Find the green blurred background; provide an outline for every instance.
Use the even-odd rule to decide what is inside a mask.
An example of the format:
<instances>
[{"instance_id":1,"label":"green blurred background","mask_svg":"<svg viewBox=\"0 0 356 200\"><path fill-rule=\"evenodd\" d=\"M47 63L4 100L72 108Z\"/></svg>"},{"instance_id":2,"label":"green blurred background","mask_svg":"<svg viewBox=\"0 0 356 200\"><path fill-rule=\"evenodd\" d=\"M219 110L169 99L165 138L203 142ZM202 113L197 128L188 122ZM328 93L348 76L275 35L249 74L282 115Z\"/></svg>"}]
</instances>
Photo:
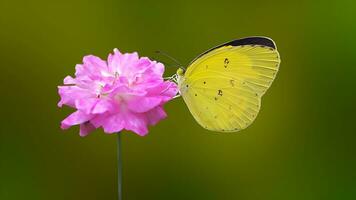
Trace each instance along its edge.
<instances>
[{"instance_id":1,"label":"green blurred background","mask_svg":"<svg viewBox=\"0 0 356 200\"><path fill-rule=\"evenodd\" d=\"M78 127L65 131L60 130L59 123L72 109L59 109L56 105L59 99L56 86L61 84L64 77L74 73L75 64L80 63L83 55L92 54L105 58L115 46L124 52L138 51L142 56L156 57L154 50L164 50L182 62L187 63L198 54L211 47L236 38L263 34L274 39L280 52L282 61L279 73L274 83L263 99L262 109L256 121L247 129L236 134L215 134L205 130L196 123L181 98L167 104L168 118L150 129L149 135L143 138L128 132L123 133L124 176L124 200L190 199L219 200L239 199L244 200L356 199L356 130L355 126L356 98L356 55L356 2L349 0L327 1L230 1L226 0L214 1L114 1L108 0L94 1L74 0L48 1L43 0L25 1L1 0L0 5L0 25L1 91L0 200L31 199L38 200L116 199L116 135L106 135L100 130L85 138L78 137ZM166 75L173 75L175 68L167 68Z\"/></svg>"}]
</instances>

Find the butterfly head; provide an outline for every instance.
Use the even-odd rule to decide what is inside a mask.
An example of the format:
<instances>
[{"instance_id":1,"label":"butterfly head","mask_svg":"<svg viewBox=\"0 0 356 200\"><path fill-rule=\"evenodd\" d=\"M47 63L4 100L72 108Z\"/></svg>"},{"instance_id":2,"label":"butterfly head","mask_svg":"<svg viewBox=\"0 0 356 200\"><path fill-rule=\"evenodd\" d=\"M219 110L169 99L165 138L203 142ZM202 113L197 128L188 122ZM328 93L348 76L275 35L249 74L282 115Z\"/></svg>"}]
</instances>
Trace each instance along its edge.
<instances>
[{"instance_id":1,"label":"butterfly head","mask_svg":"<svg viewBox=\"0 0 356 200\"><path fill-rule=\"evenodd\" d=\"M176 75L176 83L178 84L179 88L182 88L181 85L184 81L185 79L184 75L185 73L185 69L181 67L177 70ZM181 90L180 92L182 92Z\"/></svg>"},{"instance_id":2,"label":"butterfly head","mask_svg":"<svg viewBox=\"0 0 356 200\"><path fill-rule=\"evenodd\" d=\"M176 73L177 73L178 76L184 76L185 70L184 68L179 68Z\"/></svg>"}]
</instances>

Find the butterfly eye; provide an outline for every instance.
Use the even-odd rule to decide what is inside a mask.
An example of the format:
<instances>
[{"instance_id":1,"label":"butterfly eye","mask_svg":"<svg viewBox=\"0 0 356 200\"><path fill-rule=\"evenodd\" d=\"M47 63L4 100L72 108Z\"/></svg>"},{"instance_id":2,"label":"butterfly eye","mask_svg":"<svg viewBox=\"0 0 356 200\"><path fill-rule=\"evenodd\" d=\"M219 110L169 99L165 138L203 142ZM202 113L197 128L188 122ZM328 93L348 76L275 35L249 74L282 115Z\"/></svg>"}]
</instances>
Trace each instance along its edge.
<instances>
[{"instance_id":1,"label":"butterfly eye","mask_svg":"<svg viewBox=\"0 0 356 200\"><path fill-rule=\"evenodd\" d=\"M176 73L180 76L183 76L185 72L186 71L182 68L179 68Z\"/></svg>"}]
</instances>

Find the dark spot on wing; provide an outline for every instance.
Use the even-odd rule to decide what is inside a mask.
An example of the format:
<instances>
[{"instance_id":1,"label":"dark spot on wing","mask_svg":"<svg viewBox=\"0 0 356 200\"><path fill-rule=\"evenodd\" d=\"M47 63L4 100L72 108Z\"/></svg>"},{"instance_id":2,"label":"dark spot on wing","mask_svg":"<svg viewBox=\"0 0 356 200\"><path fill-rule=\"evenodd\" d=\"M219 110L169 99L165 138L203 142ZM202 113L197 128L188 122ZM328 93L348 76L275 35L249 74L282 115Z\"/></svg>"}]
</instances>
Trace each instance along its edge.
<instances>
[{"instance_id":1,"label":"dark spot on wing","mask_svg":"<svg viewBox=\"0 0 356 200\"><path fill-rule=\"evenodd\" d=\"M225 58L224 63L224 67L227 68L227 67L230 62L228 58Z\"/></svg>"},{"instance_id":2,"label":"dark spot on wing","mask_svg":"<svg viewBox=\"0 0 356 200\"><path fill-rule=\"evenodd\" d=\"M233 88L235 85L235 80L230 80L230 83Z\"/></svg>"},{"instance_id":3,"label":"dark spot on wing","mask_svg":"<svg viewBox=\"0 0 356 200\"><path fill-rule=\"evenodd\" d=\"M223 94L222 90L218 90L218 95L220 96L224 95Z\"/></svg>"}]
</instances>

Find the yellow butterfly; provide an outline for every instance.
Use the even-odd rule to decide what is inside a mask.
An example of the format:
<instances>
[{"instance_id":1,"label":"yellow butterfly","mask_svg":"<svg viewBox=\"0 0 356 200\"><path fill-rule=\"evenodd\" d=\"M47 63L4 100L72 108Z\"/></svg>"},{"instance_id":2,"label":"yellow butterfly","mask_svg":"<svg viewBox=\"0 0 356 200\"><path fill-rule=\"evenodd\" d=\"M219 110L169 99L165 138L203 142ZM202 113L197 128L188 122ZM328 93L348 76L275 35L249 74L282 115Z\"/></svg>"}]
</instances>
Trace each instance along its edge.
<instances>
[{"instance_id":1,"label":"yellow butterfly","mask_svg":"<svg viewBox=\"0 0 356 200\"><path fill-rule=\"evenodd\" d=\"M223 132L235 132L246 128L254 121L259 111L261 104L261 98L272 83L277 74L280 62L280 58L275 44L273 40L265 37L249 37L232 41L213 48L203 53L194 59L189 65L186 70L183 68L178 69L176 80L178 84L180 94L183 98L193 116L201 126L209 130Z\"/></svg>"}]
</instances>

